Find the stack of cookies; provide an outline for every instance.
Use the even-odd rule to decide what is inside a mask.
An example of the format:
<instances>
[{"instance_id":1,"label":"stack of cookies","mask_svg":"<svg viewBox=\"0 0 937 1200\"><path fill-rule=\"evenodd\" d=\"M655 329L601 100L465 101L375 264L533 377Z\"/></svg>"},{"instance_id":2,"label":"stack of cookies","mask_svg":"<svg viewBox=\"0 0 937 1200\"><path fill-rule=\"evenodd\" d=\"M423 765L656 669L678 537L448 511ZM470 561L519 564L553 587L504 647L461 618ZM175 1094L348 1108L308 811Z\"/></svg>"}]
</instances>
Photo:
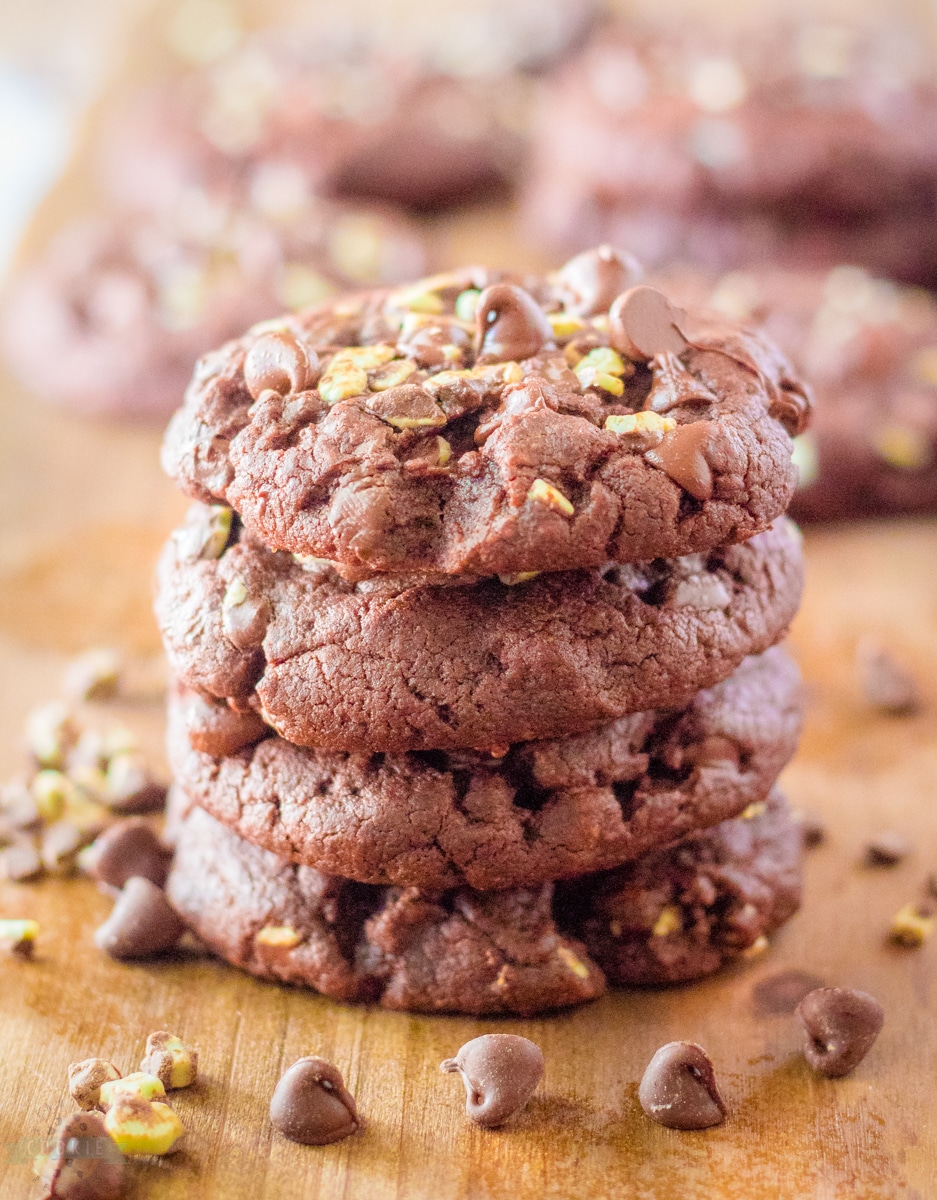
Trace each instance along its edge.
<instances>
[{"instance_id":1,"label":"stack of cookies","mask_svg":"<svg viewBox=\"0 0 937 1200\"><path fill-rule=\"evenodd\" d=\"M663 292L639 283L640 269L628 254L603 245L544 278L471 268L343 299L260 325L203 359L164 443L164 466L196 503L167 545L159 567L157 613L174 677L168 716L175 862L166 889L175 909L218 955L256 975L401 1010L528 1014L592 999L611 983L645 985L692 980L762 946L799 904L801 835L774 783L796 746L801 713L797 670L778 646L798 606L803 576L798 534L783 515L797 482L790 448L810 412L806 390L773 343L723 314L678 309Z\"/></svg>"}]
</instances>

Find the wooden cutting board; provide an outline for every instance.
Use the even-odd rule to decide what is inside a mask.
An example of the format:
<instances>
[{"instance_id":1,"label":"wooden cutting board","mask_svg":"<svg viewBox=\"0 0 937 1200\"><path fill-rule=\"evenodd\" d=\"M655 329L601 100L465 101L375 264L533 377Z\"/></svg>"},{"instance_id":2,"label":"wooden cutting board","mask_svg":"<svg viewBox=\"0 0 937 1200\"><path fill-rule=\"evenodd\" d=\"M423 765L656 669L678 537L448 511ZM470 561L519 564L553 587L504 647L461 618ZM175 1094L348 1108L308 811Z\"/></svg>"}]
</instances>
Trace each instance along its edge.
<instances>
[{"instance_id":1,"label":"wooden cutting board","mask_svg":"<svg viewBox=\"0 0 937 1200\"><path fill-rule=\"evenodd\" d=\"M691 988L617 993L574 1013L529 1021L417 1017L346 1007L297 991L259 983L209 959L191 958L143 966L116 965L94 949L91 936L110 906L85 880L0 886L0 916L38 918L42 932L35 962L0 961L0 1200L33 1196L31 1157L61 1116L73 1110L64 1085L69 1062L100 1054L133 1071L151 1029L172 1029L201 1050L201 1083L173 1099L188 1131L182 1150L171 1158L134 1163L129 1200L529 1200L864 1200L937 1198L937 997L934 992L937 939L918 950L901 950L885 941L890 920L937 864L937 522L924 520L811 532L807 538L809 588L791 640L810 689L807 726L800 753L783 778L795 806L821 811L829 827L829 842L809 856L804 910L760 958ZM56 695L67 658L92 645L118 645L128 657L128 687L120 702L88 711L93 721L119 720L136 730L155 763L161 763L163 667L150 607L152 566L160 544L185 507L158 470L159 431L124 428L53 412L5 376L0 379L0 779L17 770L22 719L29 706ZM886 1027L869 1057L848 1080L828 1081L812 1075L799 1053L800 1036L792 1017L759 1012L752 986L787 968L872 991L886 1007ZM500 1132L481 1131L465 1121L460 1083L437 1068L464 1040L489 1029L522 1032L542 1045L548 1066L543 1086L520 1119ZM301 1148L272 1133L265 1114L276 1080L293 1059L314 1052L339 1065L367 1123L361 1135L329 1148ZM655 1048L675 1037L697 1040L709 1049L729 1103L730 1117L720 1129L690 1134L666 1131L644 1119L636 1099L638 1079ZM927 700L921 715L901 720L875 715L863 701L853 671L856 642L874 636L914 668ZM476 212L434 227L438 258L538 263L536 251L515 242L511 213ZM78 203L95 204L86 160L81 155L43 208L26 244L39 245ZM886 871L861 866L864 840L885 829L901 830L916 847L907 862ZM137 42L138 60L147 62L153 25ZM114 103L124 85L117 82L102 104Z\"/></svg>"}]
</instances>

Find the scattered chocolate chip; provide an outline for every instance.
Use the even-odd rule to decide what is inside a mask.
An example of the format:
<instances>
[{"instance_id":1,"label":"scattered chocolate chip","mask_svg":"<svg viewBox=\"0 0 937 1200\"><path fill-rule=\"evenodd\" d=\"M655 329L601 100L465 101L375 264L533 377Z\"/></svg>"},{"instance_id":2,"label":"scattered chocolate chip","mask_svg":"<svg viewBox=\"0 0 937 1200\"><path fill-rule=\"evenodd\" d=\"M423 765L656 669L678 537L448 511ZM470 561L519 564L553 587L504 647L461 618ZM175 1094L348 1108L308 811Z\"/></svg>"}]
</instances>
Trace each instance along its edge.
<instances>
[{"instance_id":1,"label":"scattered chocolate chip","mask_svg":"<svg viewBox=\"0 0 937 1200\"><path fill-rule=\"evenodd\" d=\"M554 286L567 311L574 316L586 317L606 312L617 297L640 280L643 272L640 263L629 253L606 244L583 252L570 259L555 275Z\"/></svg>"},{"instance_id":2,"label":"scattered chocolate chip","mask_svg":"<svg viewBox=\"0 0 937 1200\"><path fill-rule=\"evenodd\" d=\"M825 987L810 992L797 1007L796 1012L806 1032L804 1053L809 1065L829 1078L847 1075L867 1054L881 1030L884 1018L882 1007L875 998L864 992L847 988Z\"/></svg>"},{"instance_id":3,"label":"scattered chocolate chip","mask_svg":"<svg viewBox=\"0 0 937 1200\"><path fill-rule=\"evenodd\" d=\"M860 643L857 649L857 661L863 693L869 704L880 711L893 715L911 715L921 708L921 698L917 683L908 670L900 664L882 647L868 641Z\"/></svg>"},{"instance_id":4,"label":"scattered chocolate chip","mask_svg":"<svg viewBox=\"0 0 937 1200\"><path fill-rule=\"evenodd\" d=\"M97 929L94 940L97 946L114 958L122 960L150 957L171 949L178 941L184 931L184 925L169 903L161 889L148 879L134 876L127 881L107 921Z\"/></svg>"},{"instance_id":5,"label":"scattered chocolate chip","mask_svg":"<svg viewBox=\"0 0 937 1200\"><path fill-rule=\"evenodd\" d=\"M65 1118L56 1129L50 1151L42 1162L41 1179L44 1200L118 1200L123 1195L125 1179L124 1157L106 1130L103 1117L96 1113L78 1113Z\"/></svg>"},{"instance_id":6,"label":"scattered chocolate chip","mask_svg":"<svg viewBox=\"0 0 937 1200\"><path fill-rule=\"evenodd\" d=\"M121 671L121 658L119 652L113 649L102 648L91 650L74 659L66 669L62 689L70 699L79 702L94 702L112 698L118 693Z\"/></svg>"},{"instance_id":7,"label":"scattered chocolate chip","mask_svg":"<svg viewBox=\"0 0 937 1200\"><path fill-rule=\"evenodd\" d=\"M552 329L541 308L527 292L517 286L508 284L495 284L485 289L480 295L476 311L476 341L478 362L517 361L534 356L553 339Z\"/></svg>"},{"instance_id":8,"label":"scattered chocolate chip","mask_svg":"<svg viewBox=\"0 0 937 1200\"><path fill-rule=\"evenodd\" d=\"M167 876L172 853L163 845L152 826L144 818L129 818L117 822L98 837L81 856L81 867L100 884L119 889L133 876L141 876L162 888Z\"/></svg>"},{"instance_id":9,"label":"scattered chocolate chip","mask_svg":"<svg viewBox=\"0 0 937 1200\"><path fill-rule=\"evenodd\" d=\"M688 1130L702 1129L723 1123L727 1110L717 1087L712 1063L702 1046L687 1042L672 1042L657 1050L646 1068L639 1087L639 1101L644 1112L652 1119L669 1128Z\"/></svg>"},{"instance_id":10,"label":"scattered chocolate chip","mask_svg":"<svg viewBox=\"0 0 937 1200\"><path fill-rule=\"evenodd\" d=\"M753 1009L760 1015L788 1015L794 1013L798 1005L807 994L816 989L824 986L824 981L815 975L799 970L793 969L775 973L760 980L752 988Z\"/></svg>"},{"instance_id":11,"label":"scattered chocolate chip","mask_svg":"<svg viewBox=\"0 0 937 1200\"><path fill-rule=\"evenodd\" d=\"M932 872L925 882L925 891L932 899L937 899L937 872Z\"/></svg>"},{"instance_id":12,"label":"scattered chocolate chip","mask_svg":"<svg viewBox=\"0 0 937 1200\"><path fill-rule=\"evenodd\" d=\"M360 1125L355 1102L336 1067L322 1059L310 1056L300 1059L290 1067L277 1084L270 1105L270 1120L276 1129L291 1140L309 1145L323 1145L344 1139L357 1131Z\"/></svg>"},{"instance_id":13,"label":"scattered chocolate chip","mask_svg":"<svg viewBox=\"0 0 937 1200\"><path fill-rule=\"evenodd\" d=\"M797 816L801 829L803 844L805 849L814 849L825 843L827 836L827 829L825 823L818 814L811 812L802 812Z\"/></svg>"},{"instance_id":14,"label":"scattered chocolate chip","mask_svg":"<svg viewBox=\"0 0 937 1200\"><path fill-rule=\"evenodd\" d=\"M889 867L899 864L910 852L910 845L902 835L893 831L885 831L867 843L865 850L865 861L868 866L877 867Z\"/></svg>"},{"instance_id":15,"label":"scattered chocolate chip","mask_svg":"<svg viewBox=\"0 0 937 1200\"><path fill-rule=\"evenodd\" d=\"M466 1113L475 1123L487 1127L499 1126L525 1107L542 1076L545 1064L540 1048L528 1039L513 1034L491 1034L478 1037L464 1044L454 1058L443 1060L440 1069L444 1072L460 1072L466 1091Z\"/></svg>"},{"instance_id":16,"label":"scattered chocolate chip","mask_svg":"<svg viewBox=\"0 0 937 1200\"><path fill-rule=\"evenodd\" d=\"M611 346L633 361L647 361L662 353L681 354L688 344L678 327L686 317L685 312L672 304L664 294L653 287L638 285L621 294L612 304L609 314L609 330Z\"/></svg>"}]
</instances>

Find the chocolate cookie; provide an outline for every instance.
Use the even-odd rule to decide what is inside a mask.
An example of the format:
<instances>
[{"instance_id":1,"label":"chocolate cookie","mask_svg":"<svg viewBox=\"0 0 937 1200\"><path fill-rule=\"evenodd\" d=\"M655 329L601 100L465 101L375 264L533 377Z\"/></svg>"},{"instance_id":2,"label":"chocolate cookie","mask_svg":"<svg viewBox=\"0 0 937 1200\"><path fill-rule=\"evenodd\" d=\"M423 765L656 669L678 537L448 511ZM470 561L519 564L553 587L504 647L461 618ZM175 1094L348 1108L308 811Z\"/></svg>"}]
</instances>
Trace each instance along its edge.
<instances>
[{"instance_id":1,"label":"chocolate cookie","mask_svg":"<svg viewBox=\"0 0 937 1200\"><path fill-rule=\"evenodd\" d=\"M62 231L39 261L24 270L11 286L0 322L4 353L11 368L29 389L51 401L93 413L111 413L140 418L167 417L178 405L199 356L256 321L289 307L300 307L351 286L369 286L406 279L424 266L422 239L414 224L387 212L316 202L298 212L286 179L277 180L272 169L263 201L267 209L230 210L193 198L174 215L77 222Z\"/></svg>"},{"instance_id":2,"label":"chocolate cookie","mask_svg":"<svg viewBox=\"0 0 937 1200\"><path fill-rule=\"evenodd\" d=\"M800 483L791 505L792 516L804 521L937 511L937 304L931 294L870 276L858 267L840 266L828 272L760 269L733 272L721 277L673 273L667 284L692 302L705 303L766 328L814 384L818 401L814 426L795 443L795 461L800 469Z\"/></svg>"},{"instance_id":3,"label":"chocolate cookie","mask_svg":"<svg viewBox=\"0 0 937 1200\"><path fill-rule=\"evenodd\" d=\"M514 181L521 163L531 83L525 73L549 64L580 39L596 11L594 0L515 0L509 5L480 0L468 6L456 0L435 0L431 21L423 4L378 5L353 0L340 5L308 4L291 24L257 31L222 55L141 96L116 118L103 146L102 178L124 203L147 208L179 205L192 187L204 188L217 197L247 199L266 164L287 166L298 174L308 195L335 194L386 200L422 209L437 208L501 190Z\"/></svg>"},{"instance_id":4,"label":"chocolate cookie","mask_svg":"<svg viewBox=\"0 0 937 1200\"><path fill-rule=\"evenodd\" d=\"M604 992L605 980L578 943L559 934L551 912L552 886L501 892L432 892L355 884L307 867L291 865L245 841L196 806L183 816L190 803L177 792L173 799L177 850L166 890L175 909L206 944L227 961L259 977L310 987L337 1000L374 1002L391 1009L483 1015L514 1013L525 1015L584 1002Z\"/></svg>"},{"instance_id":5,"label":"chocolate cookie","mask_svg":"<svg viewBox=\"0 0 937 1200\"><path fill-rule=\"evenodd\" d=\"M615 983L645 985L688 981L712 972L790 918L800 901L799 834L779 796L773 796L765 812L725 823L668 851L652 854L630 868L562 885L491 892L406 889L359 884L286 862L245 841L177 792L171 804L177 849L166 889L173 906L207 946L228 962L261 977L310 987L339 1000L378 1003L385 1008L484 1015L511 1013L525 1015L580 1003L603 993L606 979L569 928L581 931Z\"/></svg>"},{"instance_id":6,"label":"chocolate cookie","mask_svg":"<svg viewBox=\"0 0 937 1200\"><path fill-rule=\"evenodd\" d=\"M248 840L285 859L363 882L428 888L466 886L482 890L526 886L610 868L733 816L764 798L795 749L801 722L798 670L781 648L745 661L729 680L695 696L685 709L638 713L578 736L513 745L499 758L473 751L351 755L296 747L280 738L243 729L250 744L233 753L229 727L219 733L219 711L229 726L245 719L227 707L178 689L170 699L168 744L174 779L189 797ZM189 737L200 746L216 741L215 756L191 748Z\"/></svg>"},{"instance_id":7,"label":"chocolate cookie","mask_svg":"<svg viewBox=\"0 0 937 1200\"><path fill-rule=\"evenodd\" d=\"M605 246L574 259L549 279L498 276L483 270L461 270L404 288L362 294L261 326L202 361L166 436L162 461L169 474L194 498L231 505L249 530L271 547L326 558L363 572L417 570L486 575L574 569L705 551L755 535L785 510L796 481L789 440L806 426L810 405L803 387L772 343L724 317L679 311L656 289L634 285L639 269L628 256Z\"/></svg>"},{"instance_id":8,"label":"chocolate cookie","mask_svg":"<svg viewBox=\"0 0 937 1200\"><path fill-rule=\"evenodd\" d=\"M783 519L747 543L671 561L551 574L512 584L495 578L378 576L352 584L322 561L302 563L240 534L228 510L193 506L187 522L167 543L158 570L157 616L172 670L186 685L242 709L253 708L288 741L321 749L373 752L475 747L485 750L540 738L567 736L633 712L684 706L697 691L725 680L746 656L762 652L782 638L797 608L802 584L801 548L795 528Z\"/></svg>"},{"instance_id":9,"label":"chocolate cookie","mask_svg":"<svg viewBox=\"0 0 937 1200\"><path fill-rule=\"evenodd\" d=\"M562 886L555 902L556 912L563 912L563 929L571 929L582 939L611 982L622 986L688 982L712 973L764 939L792 916L800 904L802 833L777 790L764 803L755 805L743 816L694 835L669 850L654 852L623 868Z\"/></svg>"},{"instance_id":10,"label":"chocolate cookie","mask_svg":"<svg viewBox=\"0 0 937 1200\"><path fill-rule=\"evenodd\" d=\"M605 238L630 246L651 265L691 259L717 269L785 259L803 266L854 261L894 277L925 283L937 281L937 139L937 89L929 37L900 22L868 28L827 21L776 27L769 23L740 35L686 27L661 34L630 27L602 27L581 55L543 89L526 212L535 230L555 246L572 249Z\"/></svg>"}]
</instances>

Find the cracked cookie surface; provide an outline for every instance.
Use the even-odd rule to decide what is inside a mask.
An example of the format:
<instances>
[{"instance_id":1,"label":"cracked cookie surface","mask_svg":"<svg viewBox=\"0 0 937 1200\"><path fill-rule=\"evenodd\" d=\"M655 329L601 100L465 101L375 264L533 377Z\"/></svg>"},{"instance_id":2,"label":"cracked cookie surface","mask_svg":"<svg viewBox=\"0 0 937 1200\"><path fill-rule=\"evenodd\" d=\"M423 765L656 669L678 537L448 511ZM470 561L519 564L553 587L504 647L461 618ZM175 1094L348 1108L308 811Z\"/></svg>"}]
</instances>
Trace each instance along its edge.
<instances>
[{"instance_id":1,"label":"cracked cookie surface","mask_svg":"<svg viewBox=\"0 0 937 1200\"><path fill-rule=\"evenodd\" d=\"M190 798L244 838L288 860L367 883L427 887L469 886L480 890L524 886L610 868L736 815L764 798L795 749L801 723L799 674L781 647L745 661L727 681L695 696L684 709L637 713L578 736L513 745L497 759L485 752L341 753L299 748L274 735L255 718L177 687L170 700L168 745L174 779Z\"/></svg>"},{"instance_id":2,"label":"cracked cookie surface","mask_svg":"<svg viewBox=\"0 0 937 1200\"><path fill-rule=\"evenodd\" d=\"M177 790L169 803L177 855L166 888L173 906L210 949L232 964L260 977L313 988L338 1000L376 1003L391 1009L476 1015L531 1014L581 1003L602 994L607 981L627 985L684 982L710 973L774 930L795 912L800 895L800 832L778 794L748 818L731 821L621 871L586 877L573 884L488 892L385 887L359 884L286 862L238 837ZM673 908L665 929L660 919Z\"/></svg>"},{"instance_id":3,"label":"cracked cookie surface","mask_svg":"<svg viewBox=\"0 0 937 1200\"><path fill-rule=\"evenodd\" d=\"M329 559L361 573L413 571L485 575L565 570L703 552L762 532L785 510L796 483L790 438L807 427L809 394L772 342L717 313L681 313L658 291L639 285L640 268L629 255L605 246L578 256L549 277L519 276L468 268L396 288L355 295L259 326L202 360L164 442L163 465L191 497L233 507L251 532L270 547Z\"/></svg>"},{"instance_id":4,"label":"cracked cookie surface","mask_svg":"<svg viewBox=\"0 0 937 1200\"><path fill-rule=\"evenodd\" d=\"M515 1013L523 1015L583 1003L605 991L605 978L578 943L558 932L551 910L552 886L484 893L467 890L445 892L377 887L355 883L305 867L292 865L248 843L176 792L171 802L177 849L166 890L175 909L210 948L229 962L257 976L309 987L340 1000L376 1003L391 1009L488 1015Z\"/></svg>"},{"instance_id":5,"label":"cracked cookie surface","mask_svg":"<svg viewBox=\"0 0 937 1200\"><path fill-rule=\"evenodd\" d=\"M576 931L611 982L622 986L688 982L710 974L746 952L757 953L768 936L790 918L799 907L802 885L801 867L803 836L800 824L793 820L781 792L775 790L766 802L752 806L745 815L688 838L675 847L650 854L630 865L605 874L572 882L561 890L555 906L565 914L564 928Z\"/></svg>"},{"instance_id":6,"label":"cracked cookie surface","mask_svg":"<svg viewBox=\"0 0 937 1200\"><path fill-rule=\"evenodd\" d=\"M496 578L378 576L356 583L345 580L329 564L300 562L242 535L229 511L195 506L165 547L158 571L157 617L172 670L188 687L258 713L289 742L323 749L371 752L474 747L485 750L539 738L566 736L631 713L686 704L696 692L728 677L747 655L763 652L782 638L797 608L803 583L799 534L784 519L746 543L683 559L544 575L509 585Z\"/></svg>"}]
</instances>

